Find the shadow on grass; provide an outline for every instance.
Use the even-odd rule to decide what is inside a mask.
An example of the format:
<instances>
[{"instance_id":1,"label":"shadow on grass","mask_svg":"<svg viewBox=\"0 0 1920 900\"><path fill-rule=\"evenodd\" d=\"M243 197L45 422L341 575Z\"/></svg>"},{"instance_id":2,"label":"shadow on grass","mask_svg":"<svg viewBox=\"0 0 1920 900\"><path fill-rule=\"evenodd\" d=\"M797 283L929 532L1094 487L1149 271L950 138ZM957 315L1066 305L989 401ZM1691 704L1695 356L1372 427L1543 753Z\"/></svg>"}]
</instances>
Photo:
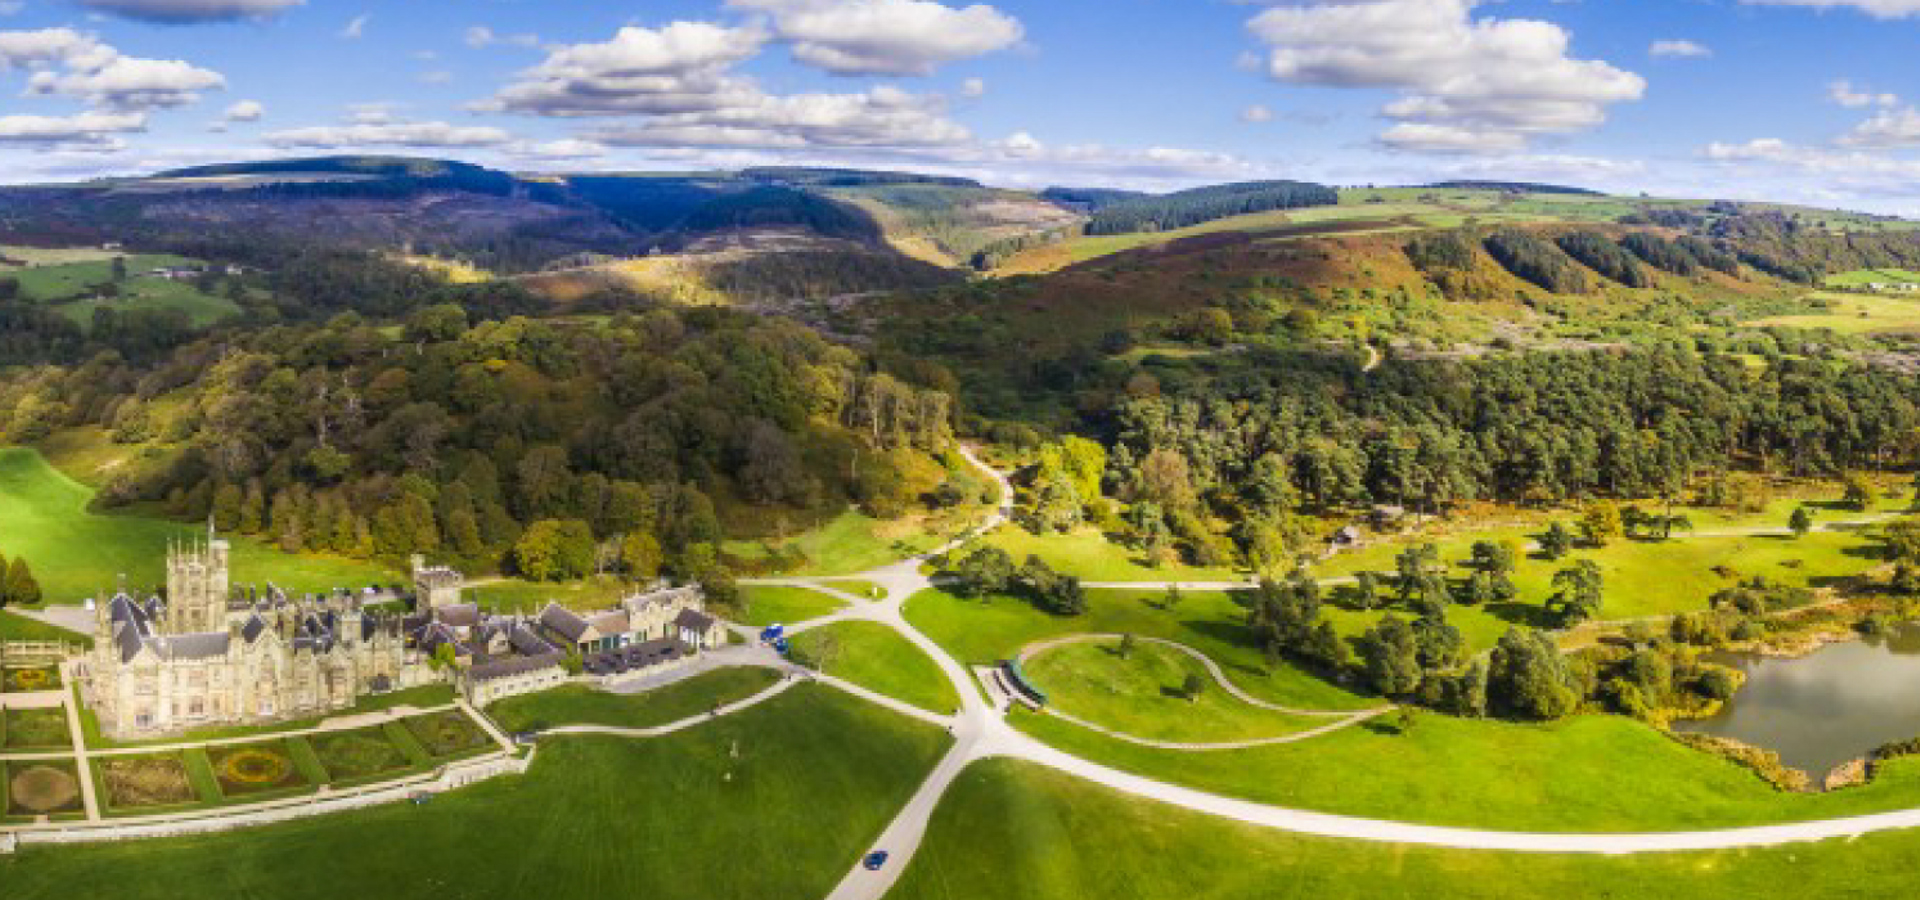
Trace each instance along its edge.
<instances>
[{"instance_id":1,"label":"shadow on grass","mask_svg":"<svg viewBox=\"0 0 1920 900\"><path fill-rule=\"evenodd\" d=\"M1485 608L1489 614L1505 622L1537 628L1550 628L1560 624L1558 616L1541 606L1509 601L1488 603Z\"/></svg>"}]
</instances>

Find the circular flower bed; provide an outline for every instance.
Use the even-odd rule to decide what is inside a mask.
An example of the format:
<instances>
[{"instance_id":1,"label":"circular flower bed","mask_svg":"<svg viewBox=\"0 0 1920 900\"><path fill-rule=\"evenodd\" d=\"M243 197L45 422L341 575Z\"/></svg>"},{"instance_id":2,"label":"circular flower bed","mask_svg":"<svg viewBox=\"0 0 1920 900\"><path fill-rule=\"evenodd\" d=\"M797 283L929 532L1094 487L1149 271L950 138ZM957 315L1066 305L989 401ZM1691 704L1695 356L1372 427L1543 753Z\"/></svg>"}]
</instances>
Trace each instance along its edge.
<instances>
[{"instance_id":1,"label":"circular flower bed","mask_svg":"<svg viewBox=\"0 0 1920 900\"><path fill-rule=\"evenodd\" d=\"M78 782L72 773L52 766L34 765L18 771L9 783L9 797L14 810L34 815L63 811L75 807L80 795Z\"/></svg>"},{"instance_id":2,"label":"circular flower bed","mask_svg":"<svg viewBox=\"0 0 1920 900\"><path fill-rule=\"evenodd\" d=\"M220 764L218 774L223 781L250 787L266 787L276 785L286 780L292 774L292 763L287 757L272 751L256 748L244 748L225 755Z\"/></svg>"}]
</instances>

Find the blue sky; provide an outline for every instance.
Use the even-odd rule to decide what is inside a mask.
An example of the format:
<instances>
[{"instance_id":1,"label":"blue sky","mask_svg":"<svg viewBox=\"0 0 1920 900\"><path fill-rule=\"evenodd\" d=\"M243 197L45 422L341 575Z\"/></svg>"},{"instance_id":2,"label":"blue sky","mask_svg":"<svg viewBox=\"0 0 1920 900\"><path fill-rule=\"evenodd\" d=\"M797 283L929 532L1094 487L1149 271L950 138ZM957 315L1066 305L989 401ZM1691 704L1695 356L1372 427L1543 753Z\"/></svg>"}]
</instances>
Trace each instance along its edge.
<instances>
[{"instance_id":1,"label":"blue sky","mask_svg":"<svg viewBox=\"0 0 1920 900\"><path fill-rule=\"evenodd\" d=\"M1920 34L1920 0L997 0L993 5L909 0L0 0L0 161L9 180L65 179L243 158L347 152L435 154L523 170L692 169L775 162L864 165L954 172L1005 185L1114 184L1153 188L1257 177L1301 177L1340 183L1402 183L1449 177L1540 179L1652 194L1782 199L1920 215L1920 69L1910 62Z\"/></svg>"}]
</instances>

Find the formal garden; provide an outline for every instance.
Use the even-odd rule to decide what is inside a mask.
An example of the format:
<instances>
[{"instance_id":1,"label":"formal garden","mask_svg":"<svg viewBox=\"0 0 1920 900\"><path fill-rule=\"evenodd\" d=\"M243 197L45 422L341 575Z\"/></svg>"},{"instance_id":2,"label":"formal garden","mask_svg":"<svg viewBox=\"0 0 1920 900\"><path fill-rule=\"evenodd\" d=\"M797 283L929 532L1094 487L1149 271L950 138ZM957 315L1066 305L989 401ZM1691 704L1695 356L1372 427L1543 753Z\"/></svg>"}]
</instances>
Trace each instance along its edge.
<instances>
[{"instance_id":1,"label":"formal garden","mask_svg":"<svg viewBox=\"0 0 1920 900\"><path fill-rule=\"evenodd\" d=\"M54 816L82 811L83 798L74 763L67 760L13 760L0 765L0 779L6 787L5 808L8 817Z\"/></svg>"},{"instance_id":2,"label":"formal garden","mask_svg":"<svg viewBox=\"0 0 1920 900\"><path fill-rule=\"evenodd\" d=\"M395 744L384 727L377 726L346 731L309 735L305 738L333 785L377 780L403 772L414 765L410 755Z\"/></svg>"},{"instance_id":3,"label":"formal garden","mask_svg":"<svg viewBox=\"0 0 1920 900\"><path fill-rule=\"evenodd\" d=\"M4 738L0 745L13 750L65 749L72 746L66 711L58 706L53 708L7 709L0 716L0 733Z\"/></svg>"},{"instance_id":4,"label":"formal garden","mask_svg":"<svg viewBox=\"0 0 1920 900\"><path fill-rule=\"evenodd\" d=\"M185 756L179 752L156 754L97 757L93 762L98 774L98 783L102 789L100 798L110 812L140 814L162 808L184 806L198 803L203 799L188 768Z\"/></svg>"},{"instance_id":5,"label":"formal garden","mask_svg":"<svg viewBox=\"0 0 1920 900\"><path fill-rule=\"evenodd\" d=\"M49 665L11 666L0 670L0 692L12 693L35 692L57 690L62 686L62 680L57 666Z\"/></svg>"},{"instance_id":6,"label":"formal garden","mask_svg":"<svg viewBox=\"0 0 1920 900\"><path fill-rule=\"evenodd\" d=\"M222 795L229 800L287 791L305 786L307 781L294 761L291 749L284 740L245 745L208 747L205 752Z\"/></svg>"},{"instance_id":7,"label":"formal garden","mask_svg":"<svg viewBox=\"0 0 1920 900\"><path fill-rule=\"evenodd\" d=\"M430 755L438 759L466 755L492 746L492 740L486 732L464 713L458 710L447 711L412 717L406 720L406 727Z\"/></svg>"}]
</instances>

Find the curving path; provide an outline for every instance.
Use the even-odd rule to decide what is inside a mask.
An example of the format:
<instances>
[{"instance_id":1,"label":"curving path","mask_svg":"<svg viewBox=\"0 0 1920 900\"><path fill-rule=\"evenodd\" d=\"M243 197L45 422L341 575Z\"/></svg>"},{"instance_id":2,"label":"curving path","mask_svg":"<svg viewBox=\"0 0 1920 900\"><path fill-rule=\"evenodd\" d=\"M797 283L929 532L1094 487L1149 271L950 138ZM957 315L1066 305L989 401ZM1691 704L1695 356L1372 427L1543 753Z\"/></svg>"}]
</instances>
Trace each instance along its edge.
<instances>
[{"instance_id":1,"label":"curving path","mask_svg":"<svg viewBox=\"0 0 1920 900\"><path fill-rule=\"evenodd\" d=\"M1252 696L1236 685L1212 659L1196 649L1178 642L1162 638L1135 635L1136 642L1168 647L1199 661L1226 693L1245 704L1275 712L1298 716L1339 718L1353 715L1352 711L1303 710L1272 703ZM1119 640L1125 636L1117 634L1086 633L1059 637L1030 644L1020 650L1017 657L1023 665L1034 656L1057 647L1103 640ZM1396 708L1389 705L1369 712L1385 712Z\"/></svg>"},{"instance_id":2,"label":"curving path","mask_svg":"<svg viewBox=\"0 0 1920 900\"><path fill-rule=\"evenodd\" d=\"M940 798L969 763L988 758L1013 758L1041 765L1132 795L1250 824L1325 837L1475 850L1543 853L1616 854L1731 849L1856 836L1882 830L1920 827L1920 809L1776 825L1689 832L1603 833L1514 832L1444 827L1338 815L1261 804L1149 779L1077 757L1018 732L983 697L977 682L954 658L906 621L900 611L908 598L934 585L919 569L928 557L952 549L1008 520L1013 495L1005 475L985 465L970 449L962 449L966 458L1000 485L1003 501L983 525L935 552L853 576L882 584L889 596L791 627L797 631L852 619L879 622L893 628L929 655L959 690L963 709L952 721L955 744L872 846L890 855L879 871L869 871L856 862L827 900L881 900L904 871L921 841ZM857 599L806 578L769 580ZM1754 528L1702 533L1696 537L1777 534L1779 529ZM1827 523L1822 528L1834 529L1871 524L1887 517L1868 517L1860 521ZM1224 582L1217 589L1246 589L1250 583ZM1124 583L1120 587L1165 587L1165 583ZM1181 587L1199 589L1215 585L1181 583Z\"/></svg>"}]
</instances>

